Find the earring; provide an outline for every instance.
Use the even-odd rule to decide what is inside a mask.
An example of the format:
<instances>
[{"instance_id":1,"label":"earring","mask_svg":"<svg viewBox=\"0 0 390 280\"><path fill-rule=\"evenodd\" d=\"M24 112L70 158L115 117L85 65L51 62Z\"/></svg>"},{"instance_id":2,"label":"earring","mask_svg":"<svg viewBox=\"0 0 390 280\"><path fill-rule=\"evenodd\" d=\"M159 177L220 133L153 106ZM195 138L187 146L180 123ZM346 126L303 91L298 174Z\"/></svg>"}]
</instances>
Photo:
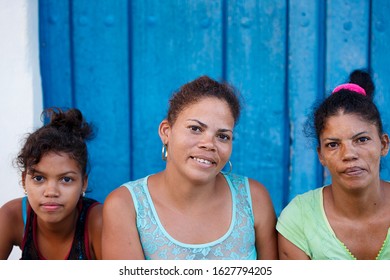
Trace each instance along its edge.
<instances>
[{"instance_id":1,"label":"earring","mask_svg":"<svg viewBox=\"0 0 390 280\"><path fill-rule=\"evenodd\" d=\"M81 195L83 196L81 197L85 197L85 191L83 191Z\"/></svg>"},{"instance_id":2,"label":"earring","mask_svg":"<svg viewBox=\"0 0 390 280\"><path fill-rule=\"evenodd\" d=\"M24 191L25 196L28 196L27 190L25 188Z\"/></svg>"},{"instance_id":3,"label":"earring","mask_svg":"<svg viewBox=\"0 0 390 280\"><path fill-rule=\"evenodd\" d=\"M230 168L228 172L225 174L227 175L231 173L232 171L232 164L230 160L228 161L229 165L229 169Z\"/></svg>"},{"instance_id":4,"label":"earring","mask_svg":"<svg viewBox=\"0 0 390 280\"><path fill-rule=\"evenodd\" d=\"M165 161L167 160L168 153L167 150L167 145L165 144L163 144L162 149L162 160Z\"/></svg>"}]
</instances>

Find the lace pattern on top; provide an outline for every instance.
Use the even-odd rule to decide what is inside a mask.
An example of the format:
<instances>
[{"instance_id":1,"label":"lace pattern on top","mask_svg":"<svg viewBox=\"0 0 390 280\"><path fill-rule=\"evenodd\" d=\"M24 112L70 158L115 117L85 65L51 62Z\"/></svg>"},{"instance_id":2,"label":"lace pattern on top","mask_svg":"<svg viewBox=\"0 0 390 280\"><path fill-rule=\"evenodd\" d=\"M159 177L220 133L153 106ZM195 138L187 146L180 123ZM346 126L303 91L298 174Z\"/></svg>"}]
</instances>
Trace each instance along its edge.
<instances>
[{"instance_id":1,"label":"lace pattern on top","mask_svg":"<svg viewBox=\"0 0 390 280\"><path fill-rule=\"evenodd\" d=\"M255 243L254 221L251 202L248 179L242 176L231 174L227 175L223 174L228 183L232 194L232 220L228 231L220 238L212 242L204 244L186 244L176 240L166 232L161 223L158 216L148 190L147 183L148 177L144 178L124 184L129 190L132 195L137 214L137 227L144 253L146 259L165 259L188 260L222 259L226 260L251 259L256 259L257 255Z\"/></svg>"}]
</instances>

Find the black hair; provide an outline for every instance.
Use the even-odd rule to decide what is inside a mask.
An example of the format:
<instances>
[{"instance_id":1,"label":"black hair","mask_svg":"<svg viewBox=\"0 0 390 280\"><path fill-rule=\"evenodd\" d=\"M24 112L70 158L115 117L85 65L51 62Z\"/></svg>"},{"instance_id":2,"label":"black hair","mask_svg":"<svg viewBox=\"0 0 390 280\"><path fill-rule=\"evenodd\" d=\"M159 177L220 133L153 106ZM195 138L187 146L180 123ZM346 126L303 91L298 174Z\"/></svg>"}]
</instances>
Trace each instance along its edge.
<instances>
[{"instance_id":1,"label":"black hair","mask_svg":"<svg viewBox=\"0 0 390 280\"><path fill-rule=\"evenodd\" d=\"M86 122L80 110L76 109L71 109L64 111L58 108L50 108L43 111L41 117L50 121L32 133L27 135L25 142L16 159L16 163L23 174L30 171L34 166L40 162L42 156L50 152L58 153L63 152L67 154L78 163L83 176L88 173L88 154L86 142L94 137L93 128L92 124Z\"/></svg>"},{"instance_id":2,"label":"black hair","mask_svg":"<svg viewBox=\"0 0 390 280\"><path fill-rule=\"evenodd\" d=\"M319 145L320 136L323 131L327 121L331 117L339 114L340 113L357 115L364 120L373 124L377 127L378 132L380 136L383 134L383 126L379 110L373 101L373 97L375 88L374 84L368 71L362 70L355 70L350 74L348 82L359 86L365 90L366 95L361 94L353 90L344 88L337 91L328 96L322 103L314 109L313 117L313 121L307 122L305 128L305 133L309 136L315 136Z\"/></svg>"}]
</instances>

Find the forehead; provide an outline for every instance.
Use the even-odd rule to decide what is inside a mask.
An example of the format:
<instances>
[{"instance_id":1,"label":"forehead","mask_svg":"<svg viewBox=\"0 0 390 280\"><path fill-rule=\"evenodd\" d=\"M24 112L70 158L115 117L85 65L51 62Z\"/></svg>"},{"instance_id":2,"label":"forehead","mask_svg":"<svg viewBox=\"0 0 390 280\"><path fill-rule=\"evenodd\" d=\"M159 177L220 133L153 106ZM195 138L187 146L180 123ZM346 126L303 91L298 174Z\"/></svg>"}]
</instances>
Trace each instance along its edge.
<instances>
[{"instance_id":1,"label":"forehead","mask_svg":"<svg viewBox=\"0 0 390 280\"><path fill-rule=\"evenodd\" d=\"M40 160L36 165L32 166L33 171L35 168L42 169L46 169L50 170L57 169L55 170L62 169L71 169L76 170L80 169L77 161L71 157L68 153L62 152L56 152L50 151L50 152L43 154Z\"/></svg>"},{"instance_id":2,"label":"forehead","mask_svg":"<svg viewBox=\"0 0 390 280\"><path fill-rule=\"evenodd\" d=\"M329 117L326 121L324 126L324 130L322 132L322 136L329 134L331 134L335 136L340 135L352 134L352 135L363 132L374 133L378 133L376 125L366 120L360 116L356 114L349 114L339 113L339 114Z\"/></svg>"},{"instance_id":3,"label":"forehead","mask_svg":"<svg viewBox=\"0 0 390 280\"><path fill-rule=\"evenodd\" d=\"M217 98L211 97L207 97L201 99L198 101L188 105L178 114L178 119L184 120L188 118L207 119L217 121L222 121L230 123L234 126L234 121L232 113L230 108L226 101Z\"/></svg>"},{"instance_id":4,"label":"forehead","mask_svg":"<svg viewBox=\"0 0 390 280\"><path fill-rule=\"evenodd\" d=\"M212 97L205 97L184 107L180 114L185 113L193 112L194 111L205 112L209 112L209 113L214 111L217 112L227 113L231 115L232 115L231 110L227 102L224 100ZM213 108L213 110L209 109Z\"/></svg>"}]
</instances>

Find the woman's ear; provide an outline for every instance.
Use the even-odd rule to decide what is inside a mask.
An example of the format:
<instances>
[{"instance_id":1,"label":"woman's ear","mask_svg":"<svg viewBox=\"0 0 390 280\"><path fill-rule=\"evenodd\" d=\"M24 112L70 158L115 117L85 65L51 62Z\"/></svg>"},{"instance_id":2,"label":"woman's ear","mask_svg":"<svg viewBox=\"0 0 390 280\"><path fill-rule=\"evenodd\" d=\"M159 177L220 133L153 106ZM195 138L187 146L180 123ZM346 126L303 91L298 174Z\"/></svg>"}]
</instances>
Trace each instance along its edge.
<instances>
[{"instance_id":1,"label":"woman's ear","mask_svg":"<svg viewBox=\"0 0 390 280\"><path fill-rule=\"evenodd\" d=\"M85 175L83 178L83 179L82 193L85 193L86 189L87 191L88 183L88 175Z\"/></svg>"},{"instance_id":2,"label":"woman's ear","mask_svg":"<svg viewBox=\"0 0 390 280\"><path fill-rule=\"evenodd\" d=\"M165 119L160 123L159 128L159 135L161 140L164 145L168 144L169 140L170 130L171 132L171 127L168 121L168 120Z\"/></svg>"},{"instance_id":3,"label":"woman's ear","mask_svg":"<svg viewBox=\"0 0 390 280\"><path fill-rule=\"evenodd\" d=\"M322 166L326 167L326 165L325 161L321 152L321 149L318 145L317 149L317 153L319 160L322 165Z\"/></svg>"},{"instance_id":4,"label":"woman's ear","mask_svg":"<svg viewBox=\"0 0 390 280\"><path fill-rule=\"evenodd\" d=\"M381 156L386 156L388 154L389 148L389 138L388 134L383 134L381 138Z\"/></svg>"}]
</instances>

